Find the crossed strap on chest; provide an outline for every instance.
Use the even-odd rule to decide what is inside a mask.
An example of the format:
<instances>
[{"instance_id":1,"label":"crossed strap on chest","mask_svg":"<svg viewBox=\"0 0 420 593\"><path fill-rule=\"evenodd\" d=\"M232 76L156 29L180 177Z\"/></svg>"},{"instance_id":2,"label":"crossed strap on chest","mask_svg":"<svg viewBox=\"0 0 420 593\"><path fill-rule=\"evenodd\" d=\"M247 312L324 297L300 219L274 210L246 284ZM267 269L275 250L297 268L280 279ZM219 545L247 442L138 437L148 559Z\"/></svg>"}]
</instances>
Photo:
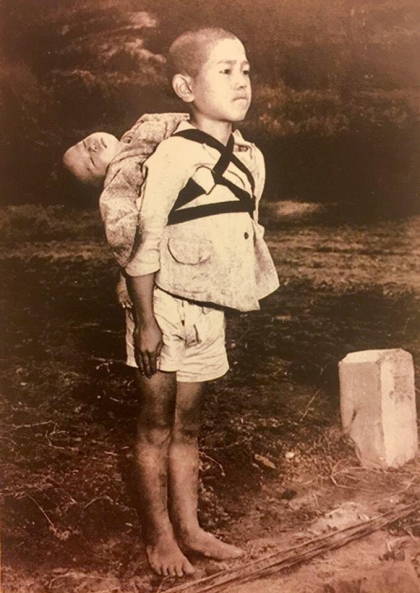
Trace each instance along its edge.
<instances>
[{"instance_id":1,"label":"crossed strap on chest","mask_svg":"<svg viewBox=\"0 0 420 593\"><path fill-rule=\"evenodd\" d=\"M168 218L168 226L204 217L225 213L246 212L252 217L255 207L255 199L254 195L255 183L252 175L248 168L233 154L234 138L232 134L226 146L208 134L198 129L188 129L173 134L201 144L205 143L209 146L218 150L221 154L219 159L211 170L215 184L227 187L237 199L221 202L200 205L182 208L200 196L206 194L203 188L191 178L180 192L173 206ZM234 164L248 178L252 191L252 195L223 176L230 163Z\"/></svg>"}]
</instances>

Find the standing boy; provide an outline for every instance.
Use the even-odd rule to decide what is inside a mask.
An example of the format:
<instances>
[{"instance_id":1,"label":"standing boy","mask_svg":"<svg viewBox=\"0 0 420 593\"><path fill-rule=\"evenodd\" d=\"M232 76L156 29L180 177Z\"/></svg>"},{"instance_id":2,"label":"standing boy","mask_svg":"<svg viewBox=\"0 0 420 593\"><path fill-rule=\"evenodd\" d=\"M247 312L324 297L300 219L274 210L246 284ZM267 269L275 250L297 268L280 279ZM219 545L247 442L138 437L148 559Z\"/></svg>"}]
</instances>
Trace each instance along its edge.
<instances>
[{"instance_id":1,"label":"standing boy","mask_svg":"<svg viewBox=\"0 0 420 593\"><path fill-rule=\"evenodd\" d=\"M251 101L249 66L244 47L235 35L220 29L202 29L185 33L175 40L168 53L173 89L190 110L190 122L182 122L171 137L163 141L144 165L145 181L142 187L139 227L140 246L125 268L133 305L134 321L132 325L131 364L137 367L141 398L136 453L139 492L142 498L148 559L155 571L163 575L191 574L194 569L182 551L193 551L218 559L237 558L242 550L220 541L200 527L197 519L198 459L197 439L204 382L221 377L228 369L224 340L224 308L246 311L258 309L260 300L278 287L277 275L257 221L258 205L264 182L264 164L261 152L236 131L232 134L232 125L244 119Z\"/></svg>"}]
</instances>

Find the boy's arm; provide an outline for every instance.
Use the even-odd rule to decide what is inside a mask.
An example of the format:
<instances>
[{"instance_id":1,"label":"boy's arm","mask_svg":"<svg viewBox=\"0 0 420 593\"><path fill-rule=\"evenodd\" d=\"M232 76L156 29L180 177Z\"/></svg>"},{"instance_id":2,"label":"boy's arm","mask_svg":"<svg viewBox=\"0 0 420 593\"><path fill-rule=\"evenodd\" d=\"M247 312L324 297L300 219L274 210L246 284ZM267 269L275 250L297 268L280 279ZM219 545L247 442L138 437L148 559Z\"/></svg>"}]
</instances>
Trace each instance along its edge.
<instances>
[{"instance_id":1,"label":"boy's arm","mask_svg":"<svg viewBox=\"0 0 420 593\"><path fill-rule=\"evenodd\" d=\"M154 316L153 305L154 273L141 276L133 277L128 277L128 286L133 305L134 318L135 322L134 339L134 347L136 360L141 372L149 378L157 372L157 362L162 346L162 334Z\"/></svg>"},{"instance_id":2,"label":"boy's arm","mask_svg":"<svg viewBox=\"0 0 420 593\"><path fill-rule=\"evenodd\" d=\"M125 268L130 294L132 298L135 324L134 345L136 360L143 373L149 378L157 371L157 361L162 345L162 336L153 311L153 299L154 277L160 266L160 245L170 212L179 192L185 185L192 172L192 167L189 163L194 162L185 150L180 150L184 145L181 139L174 138L162 143L145 164L145 182L142 188L141 201L142 205L139 214L140 245L136 253Z\"/></svg>"},{"instance_id":3,"label":"boy's arm","mask_svg":"<svg viewBox=\"0 0 420 593\"><path fill-rule=\"evenodd\" d=\"M153 155L145 162L143 167L145 179L140 196L141 207L138 216L138 223L140 239L140 245L125 267L126 273L131 276L138 276L157 272L160 267L160 243L172 208L180 192L194 172L197 158L194 152L195 146L190 147L182 138L173 137L160 144Z\"/></svg>"}]
</instances>

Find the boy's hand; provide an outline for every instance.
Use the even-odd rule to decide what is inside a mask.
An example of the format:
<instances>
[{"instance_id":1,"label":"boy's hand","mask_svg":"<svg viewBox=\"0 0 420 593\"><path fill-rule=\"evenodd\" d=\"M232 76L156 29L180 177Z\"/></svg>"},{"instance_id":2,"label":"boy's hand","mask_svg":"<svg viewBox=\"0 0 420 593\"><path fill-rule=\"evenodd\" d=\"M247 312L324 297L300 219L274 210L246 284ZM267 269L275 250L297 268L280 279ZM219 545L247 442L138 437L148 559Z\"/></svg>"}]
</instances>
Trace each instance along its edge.
<instances>
[{"instance_id":1,"label":"boy's hand","mask_svg":"<svg viewBox=\"0 0 420 593\"><path fill-rule=\"evenodd\" d=\"M158 370L158 360L163 344L161 331L155 319L153 308L154 272L146 275L134 277L128 276L128 282L129 290L133 303L133 313L135 322L134 337L134 348L136 361L141 373L150 379Z\"/></svg>"},{"instance_id":2,"label":"boy's hand","mask_svg":"<svg viewBox=\"0 0 420 593\"><path fill-rule=\"evenodd\" d=\"M162 334L160 329L155 320L136 326L134 333L134 344L136 361L142 374L144 374L147 378L151 378L158 370L158 360L162 347Z\"/></svg>"}]
</instances>

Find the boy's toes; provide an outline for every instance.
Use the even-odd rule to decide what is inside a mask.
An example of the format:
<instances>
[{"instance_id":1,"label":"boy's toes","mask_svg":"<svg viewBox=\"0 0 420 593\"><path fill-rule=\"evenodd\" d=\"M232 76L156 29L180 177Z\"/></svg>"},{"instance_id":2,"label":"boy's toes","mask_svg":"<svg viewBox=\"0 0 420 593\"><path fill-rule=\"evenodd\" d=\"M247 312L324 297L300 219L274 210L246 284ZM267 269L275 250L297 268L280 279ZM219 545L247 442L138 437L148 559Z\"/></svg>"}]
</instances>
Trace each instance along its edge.
<instances>
[{"instance_id":1,"label":"boy's toes","mask_svg":"<svg viewBox=\"0 0 420 593\"><path fill-rule=\"evenodd\" d=\"M182 567L182 574L178 576L182 576L184 575L186 576L194 574L195 570L194 566L186 559Z\"/></svg>"},{"instance_id":2,"label":"boy's toes","mask_svg":"<svg viewBox=\"0 0 420 593\"><path fill-rule=\"evenodd\" d=\"M173 577L178 576L177 574L177 570L176 566L171 565L167 567L167 572L168 576L172 576Z\"/></svg>"},{"instance_id":3,"label":"boy's toes","mask_svg":"<svg viewBox=\"0 0 420 593\"><path fill-rule=\"evenodd\" d=\"M184 576L184 573L182 565L175 565L173 571L173 576L179 577L180 578Z\"/></svg>"},{"instance_id":4,"label":"boy's toes","mask_svg":"<svg viewBox=\"0 0 420 593\"><path fill-rule=\"evenodd\" d=\"M155 546L147 546L146 549L151 568L158 574L162 576L166 576L181 577L193 574L195 570L193 566L180 550L175 540L171 537L160 540Z\"/></svg>"}]
</instances>

